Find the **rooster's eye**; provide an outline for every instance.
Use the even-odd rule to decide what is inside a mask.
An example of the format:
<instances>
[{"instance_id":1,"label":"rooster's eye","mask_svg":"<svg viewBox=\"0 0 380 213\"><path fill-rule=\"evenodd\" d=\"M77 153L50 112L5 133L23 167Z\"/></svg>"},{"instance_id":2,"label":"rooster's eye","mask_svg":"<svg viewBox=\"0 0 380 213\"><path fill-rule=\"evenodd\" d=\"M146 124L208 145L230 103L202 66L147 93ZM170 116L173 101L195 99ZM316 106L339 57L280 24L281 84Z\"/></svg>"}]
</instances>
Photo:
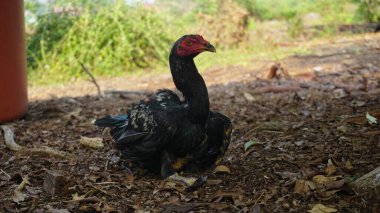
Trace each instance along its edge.
<instances>
[{"instance_id":1,"label":"rooster's eye","mask_svg":"<svg viewBox=\"0 0 380 213\"><path fill-rule=\"evenodd\" d=\"M188 46L189 46L193 43L190 41L186 41L185 45L186 44Z\"/></svg>"}]
</instances>

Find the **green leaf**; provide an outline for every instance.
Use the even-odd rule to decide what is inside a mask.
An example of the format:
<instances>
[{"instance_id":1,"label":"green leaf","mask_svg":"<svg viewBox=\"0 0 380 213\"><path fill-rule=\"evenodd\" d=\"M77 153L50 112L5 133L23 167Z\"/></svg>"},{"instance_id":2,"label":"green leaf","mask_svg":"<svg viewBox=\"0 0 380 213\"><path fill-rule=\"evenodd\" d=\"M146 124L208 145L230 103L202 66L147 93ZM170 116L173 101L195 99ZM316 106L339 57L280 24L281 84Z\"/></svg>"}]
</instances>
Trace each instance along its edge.
<instances>
[{"instance_id":1,"label":"green leaf","mask_svg":"<svg viewBox=\"0 0 380 213\"><path fill-rule=\"evenodd\" d=\"M376 118L372 116L367 112L366 113L366 118L370 125L371 124L377 124L377 118Z\"/></svg>"},{"instance_id":2,"label":"green leaf","mask_svg":"<svg viewBox=\"0 0 380 213\"><path fill-rule=\"evenodd\" d=\"M259 142L255 140L251 140L247 142L244 144L244 150L247 151L251 146L255 144L259 144Z\"/></svg>"}]
</instances>

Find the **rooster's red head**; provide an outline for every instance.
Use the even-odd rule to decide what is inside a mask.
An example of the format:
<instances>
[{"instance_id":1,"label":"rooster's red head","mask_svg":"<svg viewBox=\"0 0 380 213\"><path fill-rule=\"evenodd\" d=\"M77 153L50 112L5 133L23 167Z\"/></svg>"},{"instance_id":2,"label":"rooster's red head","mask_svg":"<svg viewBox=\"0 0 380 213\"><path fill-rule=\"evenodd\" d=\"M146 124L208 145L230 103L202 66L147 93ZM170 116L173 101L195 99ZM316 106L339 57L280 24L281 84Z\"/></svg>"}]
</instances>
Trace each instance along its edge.
<instances>
[{"instance_id":1,"label":"rooster's red head","mask_svg":"<svg viewBox=\"0 0 380 213\"><path fill-rule=\"evenodd\" d=\"M184 35L177 44L176 48L176 52L178 56L183 57L191 56L195 56L200 53L205 51L216 52L216 48L207 41L200 35Z\"/></svg>"}]
</instances>

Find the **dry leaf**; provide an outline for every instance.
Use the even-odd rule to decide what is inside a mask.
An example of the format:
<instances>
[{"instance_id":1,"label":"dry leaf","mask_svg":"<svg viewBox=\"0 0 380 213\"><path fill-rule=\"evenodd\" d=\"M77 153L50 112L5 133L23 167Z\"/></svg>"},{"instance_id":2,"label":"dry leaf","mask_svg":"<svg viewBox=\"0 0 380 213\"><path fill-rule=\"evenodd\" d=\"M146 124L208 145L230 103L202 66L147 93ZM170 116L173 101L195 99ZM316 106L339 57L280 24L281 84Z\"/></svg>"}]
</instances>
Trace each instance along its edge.
<instances>
[{"instance_id":1,"label":"dry leaf","mask_svg":"<svg viewBox=\"0 0 380 213\"><path fill-rule=\"evenodd\" d=\"M247 142L244 144L244 151L246 151L252 146L256 144L261 144L257 141L255 140L251 140Z\"/></svg>"},{"instance_id":2,"label":"dry leaf","mask_svg":"<svg viewBox=\"0 0 380 213\"><path fill-rule=\"evenodd\" d=\"M85 193L84 195L80 195L79 197L78 193L74 193L73 195L72 193L72 200L75 201L80 201L84 199L85 197Z\"/></svg>"},{"instance_id":3,"label":"dry leaf","mask_svg":"<svg viewBox=\"0 0 380 213\"><path fill-rule=\"evenodd\" d=\"M244 92L244 97L250 102L254 101L254 98L250 93Z\"/></svg>"},{"instance_id":4,"label":"dry leaf","mask_svg":"<svg viewBox=\"0 0 380 213\"><path fill-rule=\"evenodd\" d=\"M343 177L341 176L336 176L328 177L321 175L317 175L313 177L313 182L315 183L322 184L332 182L337 180Z\"/></svg>"},{"instance_id":5,"label":"dry leaf","mask_svg":"<svg viewBox=\"0 0 380 213\"><path fill-rule=\"evenodd\" d=\"M324 198L324 200L332 198L336 193L340 191L341 190L332 190L328 191L318 191L319 196L322 198Z\"/></svg>"},{"instance_id":6,"label":"dry leaf","mask_svg":"<svg viewBox=\"0 0 380 213\"><path fill-rule=\"evenodd\" d=\"M218 185L223 181L219 179L213 180L213 179L209 179L206 181L207 185Z\"/></svg>"},{"instance_id":7,"label":"dry leaf","mask_svg":"<svg viewBox=\"0 0 380 213\"><path fill-rule=\"evenodd\" d=\"M215 171L213 172L218 173L230 173L230 169L226 166L222 165L218 165L215 169Z\"/></svg>"},{"instance_id":8,"label":"dry leaf","mask_svg":"<svg viewBox=\"0 0 380 213\"><path fill-rule=\"evenodd\" d=\"M325 174L326 172L327 176L329 176L335 173L337 170L335 166L332 162L331 159L329 159L327 165L326 169L325 170Z\"/></svg>"},{"instance_id":9,"label":"dry leaf","mask_svg":"<svg viewBox=\"0 0 380 213\"><path fill-rule=\"evenodd\" d=\"M103 140L103 139L98 137L92 138L90 138L82 136L80 140L80 144L91 148L102 148L104 147Z\"/></svg>"},{"instance_id":10,"label":"dry leaf","mask_svg":"<svg viewBox=\"0 0 380 213\"><path fill-rule=\"evenodd\" d=\"M241 193L234 191L224 191L221 190L217 191L211 200L218 203L219 202L224 198L226 199L230 199L236 203L237 201L241 201L243 197L242 197Z\"/></svg>"},{"instance_id":11,"label":"dry leaf","mask_svg":"<svg viewBox=\"0 0 380 213\"><path fill-rule=\"evenodd\" d=\"M339 180L328 183L323 184L324 188L327 189L339 189L346 183L345 179L341 179L343 180Z\"/></svg>"},{"instance_id":12,"label":"dry leaf","mask_svg":"<svg viewBox=\"0 0 380 213\"><path fill-rule=\"evenodd\" d=\"M348 159L345 163L344 169L345 168L347 170L352 170L353 168L353 167L349 160Z\"/></svg>"},{"instance_id":13,"label":"dry leaf","mask_svg":"<svg viewBox=\"0 0 380 213\"><path fill-rule=\"evenodd\" d=\"M7 148L13 151L18 151L22 149L23 147L17 144L14 139L14 134L11 129L7 126L5 125L1 125L0 128L1 129L3 130L4 134L5 143Z\"/></svg>"},{"instance_id":14,"label":"dry leaf","mask_svg":"<svg viewBox=\"0 0 380 213\"><path fill-rule=\"evenodd\" d=\"M345 183L345 179L337 180L343 177L342 176L326 177L322 175L318 175L314 177L313 176L313 181L314 181L318 189L338 189L342 187Z\"/></svg>"},{"instance_id":15,"label":"dry leaf","mask_svg":"<svg viewBox=\"0 0 380 213\"><path fill-rule=\"evenodd\" d=\"M337 209L328 207L322 204L316 204L316 206L315 204L311 210L308 210L308 212L313 213L326 213L337 212Z\"/></svg>"},{"instance_id":16,"label":"dry leaf","mask_svg":"<svg viewBox=\"0 0 380 213\"><path fill-rule=\"evenodd\" d=\"M297 179L295 183L294 193L304 194L309 192L315 190L316 187L314 183L311 181L301 179Z\"/></svg>"}]
</instances>

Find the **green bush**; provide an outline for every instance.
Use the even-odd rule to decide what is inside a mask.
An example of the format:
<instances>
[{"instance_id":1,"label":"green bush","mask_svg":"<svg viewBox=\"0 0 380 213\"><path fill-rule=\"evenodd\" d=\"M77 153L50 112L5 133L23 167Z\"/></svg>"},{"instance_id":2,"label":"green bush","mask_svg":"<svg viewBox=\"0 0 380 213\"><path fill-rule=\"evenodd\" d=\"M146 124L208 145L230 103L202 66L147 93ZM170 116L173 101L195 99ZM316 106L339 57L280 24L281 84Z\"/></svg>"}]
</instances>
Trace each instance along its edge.
<instances>
[{"instance_id":1,"label":"green bush","mask_svg":"<svg viewBox=\"0 0 380 213\"><path fill-rule=\"evenodd\" d=\"M84 63L94 75L116 75L139 68L143 68L150 67L156 64L166 64L169 48L173 40L162 18L155 11L138 7L131 7L119 1L119 3L114 3L95 9L91 7L78 7L76 11L72 11L59 14L51 13L38 18L38 25L35 32L28 40L27 44L29 77L35 82L40 83L45 81L49 82L54 81L65 81L75 78L79 78L84 75L78 62Z\"/></svg>"},{"instance_id":2,"label":"green bush","mask_svg":"<svg viewBox=\"0 0 380 213\"><path fill-rule=\"evenodd\" d=\"M378 0L351 0L354 2L358 4L359 6L356 13L356 17L359 19L363 19L368 22L379 22L380 20L380 1Z\"/></svg>"}]
</instances>

